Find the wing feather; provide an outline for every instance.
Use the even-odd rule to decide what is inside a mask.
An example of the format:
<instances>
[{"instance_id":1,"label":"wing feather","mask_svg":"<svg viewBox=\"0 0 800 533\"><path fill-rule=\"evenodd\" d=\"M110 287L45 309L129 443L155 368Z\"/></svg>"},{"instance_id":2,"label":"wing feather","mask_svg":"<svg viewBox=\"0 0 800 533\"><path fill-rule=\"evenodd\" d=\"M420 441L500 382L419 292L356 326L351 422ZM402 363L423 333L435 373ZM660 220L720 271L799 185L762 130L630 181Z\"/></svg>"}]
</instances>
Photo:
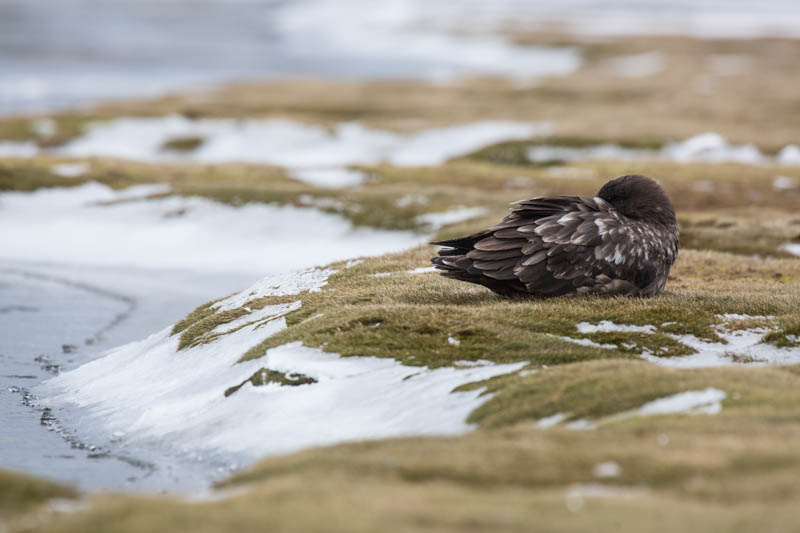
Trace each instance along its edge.
<instances>
[{"instance_id":1,"label":"wing feather","mask_svg":"<svg viewBox=\"0 0 800 533\"><path fill-rule=\"evenodd\" d=\"M483 285L504 295L523 294L553 296L575 292L633 293L653 282L647 277L659 275L657 268L651 269L654 273L645 275L640 272L642 261L671 265L677 252L677 233L672 237L674 242L665 249L663 245L666 234L655 235L653 228L621 215L602 199L571 196L554 196L517 202L511 213L493 228L467 238L450 241L461 249L459 259L454 262L446 251L433 261L448 276ZM461 278L452 268L464 269ZM461 248L469 242L469 250Z\"/></svg>"}]
</instances>

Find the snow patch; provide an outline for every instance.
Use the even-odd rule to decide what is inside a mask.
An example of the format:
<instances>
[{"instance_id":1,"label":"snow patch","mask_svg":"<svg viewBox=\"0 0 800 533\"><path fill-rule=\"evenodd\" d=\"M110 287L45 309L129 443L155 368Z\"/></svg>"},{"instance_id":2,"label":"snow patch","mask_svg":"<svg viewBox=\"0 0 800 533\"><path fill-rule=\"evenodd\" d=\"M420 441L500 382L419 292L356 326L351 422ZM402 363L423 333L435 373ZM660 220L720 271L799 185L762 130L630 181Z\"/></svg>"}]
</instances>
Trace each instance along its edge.
<instances>
[{"instance_id":1,"label":"snow patch","mask_svg":"<svg viewBox=\"0 0 800 533\"><path fill-rule=\"evenodd\" d=\"M710 387L703 390L688 391L651 401L638 408L637 415L646 416L683 413L700 414L718 414L722 409L722 402L726 397L725 391Z\"/></svg>"},{"instance_id":2,"label":"snow patch","mask_svg":"<svg viewBox=\"0 0 800 533\"><path fill-rule=\"evenodd\" d=\"M431 266L432 267L421 267L406 271L407 274L411 274L414 275L426 273L436 272L437 270L436 268Z\"/></svg>"},{"instance_id":3,"label":"snow patch","mask_svg":"<svg viewBox=\"0 0 800 533\"><path fill-rule=\"evenodd\" d=\"M569 342L580 345L600 348L611 349L615 349L618 347L613 344L603 344L595 342L589 339L581 338L574 338L565 336L549 335L556 338Z\"/></svg>"},{"instance_id":4,"label":"snow patch","mask_svg":"<svg viewBox=\"0 0 800 533\"><path fill-rule=\"evenodd\" d=\"M614 461L607 461L605 462L599 463L594 466L592 471L594 476L601 479L619 477L621 474L622 470L619 464Z\"/></svg>"},{"instance_id":5,"label":"snow patch","mask_svg":"<svg viewBox=\"0 0 800 533\"><path fill-rule=\"evenodd\" d=\"M90 169L89 164L84 162L76 162L72 163L64 163L56 164L51 167L51 172L60 176L68 178L78 177L87 173Z\"/></svg>"},{"instance_id":6,"label":"snow patch","mask_svg":"<svg viewBox=\"0 0 800 533\"><path fill-rule=\"evenodd\" d=\"M534 145L527 150L527 157L531 162L540 164L557 161L573 162L589 160L664 160L684 163L697 162L720 163L737 163L755 165L777 164L782 165L800 165L800 148L792 145L783 148L776 158L763 155L754 144L733 145L717 133L704 133L680 142L668 143L660 149L629 148L610 143L581 147L575 147L552 145Z\"/></svg>"},{"instance_id":7,"label":"snow patch","mask_svg":"<svg viewBox=\"0 0 800 533\"><path fill-rule=\"evenodd\" d=\"M0 258L19 260L54 262L65 264L188 269L203 272L243 272L262 276L266 273L286 271L360 256L377 255L410 247L425 241L425 236L406 231L387 231L354 227L344 218L309 208L260 204L248 204L238 207L220 204L204 198L171 196L145 200L148 196L169 192L168 185L138 186L118 191L97 183L88 183L77 187L43 189L33 192L7 192L0 195Z\"/></svg>"},{"instance_id":8,"label":"snow patch","mask_svg":"<svg viewBox=\"0 0 800 533\"><path fill-rule=\"evenodd\" d=\"M453 393L457 386L520 370L528 363L498 365L490 363L465 369L410 367L391 359L368 357L343 357L293 343L274 348L260 359L237 363L243 352L286 326L282 316L260 325L249 324L207 343L177 351L179 336L170 336L170 327L144 340L116 348L106 356L49 380L41 388L48 393L50 405L72 404L85 408L100 425L100 432L122 441L127 446L155 446L183 458L207 454L245 461L309 447L347 441L398 436L460 434L472 428L465 421L468 414L487 399L483 389ZM248 382L228 398L223 394L228 387L241 383L262 367L285 373L298 373L314 378L318 383L296 387L268 384L257 388ZM270 293L292 290L312 290L321 284L314 275L304 287L297 283L297 276L290 274L283 276L292 288L287 290L281 282ZM249 299L254 293L249 289L218 305L218 310ZM278 279L272 278L264 284L272 286ZM403 379L414 372L414 379Z\"/></svg>"},{"instance_id":9,"label":"snow patch","mask_svg":"<svg viewBox=\"0 0 800 533\"><path fill-rule=\"evenodd\" d=\"M779 164L788 166L795 165L800 165L800 146L794 145L788 145L783 148L779 151L777 158Z\"/></svg>"},{"instance_id":10,"label":"snow patch","mask_svg":"<svg viewBox=\"0 0 800 533\"><path fill-rule=\"evenodd\" d=\"M31 142L0 141L0 158L21 157L26 158L33 157L37 154L39 150L36 144Z\"/></svg>"},{"instance_id":11,"label":"snow patch","mask_svg":"<svg viewBox=\"0 0 800 533\"><path fill-rule=\"evenodd\" d=\"M340 168L355 164L375 164L386 162L398 166L423 166L438 165L451 158L465 154L494 143L549 134L551 130L549 124L506 121L482 121L409 133L397 133L369 128L354 122L341 123L332 128L306 124L284 119L204 119L194 120L175 115L163 117L120 118L91 125L85 134L57 150L61 154L75 157L106 156L154 162L174 161L204 163L245 162L274 164L292 169L296 179L326 186L345 186L349 183L359 183L364 179L361 173ZM177 137L201 137L206 140L197 149L183 153L163 150L163 144Z\"/></svg>"},{"instance_id":12,"label":"snow patch","mask_svg":"<svg viewBox=\"0 0 800 533\"><path fill-rule=\"evenodd\" d=\"M339 188L350 187L362 184L366 181L367 175L363 172L356 170L345 168L334 168L300 168L294 169L289 172L289 176L293 179L319 187L328 188Z\"/></svg>"},{"instance_id":13,"label":"snow patch","mask_svg":"<svg viewBox=\"0 0 800 533\"><path fill-rule=\"evenodd\" d=\"M549 428L554 426L560 423L566 419L567 415L563 413L557 413L550 416L542 418L537 421L537 426L541 428Z\"/></svg>"},{"instance_id":14,"label":"snow patch","mask_svg":"<svg viewBox=\"0 0 800 533\"><path fill-rule=\"evenodd\" d=\"M416 217L416 221L421 224L426 224L436 230L444 226L461 222L485 215L488 211L484 208L480 207L461 207L444 212L424 214Z\"/></svg>"},{"instance_id":15,"label":"snow patch","mask_svg":"<svg viewBox=\"0 0 800 533\"><path fill-rule=\"evenodd\" d=\"M652 51L644 53L614 57L609 60L610 66L618 76L634 78L651 76L660 72L666 67L666 60L663 53L659 51Z\"/></svg>"},{"instance_id":16,"label":"snow patch","mask_svg":"<svg viewBox=\"0 0 800 533\"><path fill-rule=\"evenodd\" d=\"M781 246L781 248L794 255L800 256L800 243L787 243Z\"/></svg>"},{"instance_id":17,"label":"snow patch","mask_svg":"<svg viewBox=\"0 0 800 533\"><path fill-rule=\"evenodd\" d=\"M595 325L585 322L581 322L575 325L579 333L616 332L633 332L652 333L657 329L652 325L639 326L635 325L620 325L608 320L604 320Z\"/></svg>"}]
</instances>

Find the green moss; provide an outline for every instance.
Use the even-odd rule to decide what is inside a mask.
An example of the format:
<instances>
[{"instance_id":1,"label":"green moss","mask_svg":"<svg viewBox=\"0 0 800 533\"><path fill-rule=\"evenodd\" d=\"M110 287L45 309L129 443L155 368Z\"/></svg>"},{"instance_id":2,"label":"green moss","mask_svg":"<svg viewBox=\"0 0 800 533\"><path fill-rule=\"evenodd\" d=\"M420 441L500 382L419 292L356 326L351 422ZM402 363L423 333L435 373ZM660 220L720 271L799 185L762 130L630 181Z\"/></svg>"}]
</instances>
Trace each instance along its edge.
<instances>
[{"instance_id":1,"label":"green moss","mask_svg":"<svg viewBox=\"0 0 800 533\"><path fill-rule=\"evenodd\" d=\"M252 376L240 384L229 388L224 393L225 397L232 395L248 382L255 386L261 386L269 384L277 384L283 386L296 386L316 383L317 380L308 376L294 372L286 373L265 368L261 368L255 372Z\"/></svg>"},{"instance_id":2,"label":"green moss","mask_svg":"<svg viewBox=\"0 0 800 533\"><path fill-rule=\"evenodd\" d=\"M161 149L162 151L185 152L190 152L195 150L204 144L205 140L203 137L193 136L188 136L186 137L178 137L169 139L162 144Z\"/></svg>"}]
</instances>

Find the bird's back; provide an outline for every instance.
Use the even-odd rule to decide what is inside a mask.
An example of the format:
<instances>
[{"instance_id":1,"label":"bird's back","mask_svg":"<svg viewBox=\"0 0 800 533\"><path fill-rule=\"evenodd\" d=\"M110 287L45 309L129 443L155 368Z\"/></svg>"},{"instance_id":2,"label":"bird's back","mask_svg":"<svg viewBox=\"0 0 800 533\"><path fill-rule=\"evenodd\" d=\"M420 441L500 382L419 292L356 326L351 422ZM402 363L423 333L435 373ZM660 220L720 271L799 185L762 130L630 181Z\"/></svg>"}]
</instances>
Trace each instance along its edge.
<instances>
[{"instance_id":1,"label":"bird's back","mask_svg":"<svg viewBox=\"0 0 800 533\"><path fill-rule=\"evenodd\" d=\"M501 295L548 297L577 293L597 293L609 295L632 295L653 296L662 290L678 249L677 225L673 228L630 219L622 215L603 199L574 196L554 196L517 202L513 211L497 225L485 231L458 239L433 243L445 247L431 260L444 276L482 285Z\"/></svg>"}]
</instances>

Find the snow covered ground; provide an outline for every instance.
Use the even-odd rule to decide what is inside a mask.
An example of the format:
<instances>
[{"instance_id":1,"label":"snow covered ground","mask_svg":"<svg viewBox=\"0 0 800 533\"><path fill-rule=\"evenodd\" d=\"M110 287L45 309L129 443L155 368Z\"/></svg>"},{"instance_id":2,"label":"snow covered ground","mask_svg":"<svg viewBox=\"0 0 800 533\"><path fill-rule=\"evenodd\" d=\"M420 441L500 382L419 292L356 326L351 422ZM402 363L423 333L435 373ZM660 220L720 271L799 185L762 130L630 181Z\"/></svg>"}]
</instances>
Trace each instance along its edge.
<instances>
[{"instance_id":1,"label":"snow covered ground","mask_svg":"<svg viewBox=\"0 0 800 533\"><path fill-rule=\"evenodd\" d=\"M452 393L454 387L520 369L525 363L435 369L408 367L394 360L369 357L342 357L293 343L271 349L264 358L237 364L243 352L286 326L281 314L295 306L283 305L249 315L255 322L222 336L212 342L177 351L179 336L170 336L170 327L145 339L112 350L108 355L50 380L40 388L53 406L74 405L87 410L92 417L84 420L97 439L114 440L119 447L152 447L184 459L212 457L229 465L311 446L353 440L407 435L460 434L471 428L464 422L468 414L487 399L480 390ZM219 311L241 306L252 299L269 294L288 294L308 290L323 290L329 272L313 269L302 272L274 275L215 305ZM287 373L299 373L314 379L316 383L297 386L270 384L256 387L248 383L226 398L226 388L240 384L261 368Z\"/></svg>"},{"instance_id":2,"label":"snow covered ground","mask_svg":"<svg viewBox=\"0 0 800 533\"><path fill-rule=\"evenodd\" d=\"M149 195L167 192L162 186L135 186L118 192L95 182L72 188L42 189L32 193L10 192L0 194L0 225L5 229L0 235L0 259L6 259L90 265L153 268L177 268L206 272L228 272L249 273L255 278L269 272L278 272L365 255L377 255L400 250L425 242L425 236L408 231L383 231L365 228L355 229L346 219L314 209L289 206L254 204L233 207L197 197L168 196L152 199Z\"/></svg>"},{"instance_id":3,"label":"snow covered ground","mask_svg":"<svg viewBox=\"0 0 800 533\"><path fill-rule=\"evenodd\" d=\"M673 357L658 356L645 349L641 352L641 357L658 365L677 368L697 368L740 364L760 366L774 364L794 364L800 362L800 347L788 348L781 348L763 341L764 336L770 331L766 328L729 329L726 324L732 320L761 319L769 320L769 317L754 317L743 315L728 314L719 316L721 322L715 328L716 334L722 339L718 343L698 338L690 334L679 335L668 333L668 336L695 350L692 355ZM620 324L605 320L595 325L583 322L577 324L576 328L579 333L589 334L600 332L625 332L654 333L658 329L652 325L641 326ZM588 339L563 337L558 337L568 341L613 349L617 346L608 344L602 345Z\"/></svg>"},{"instance_id":4,"label":"snow covered ground","mask_svg":"<svg viewBox=\"0 0 800 533\"><path fill-rule=\"evenodd\" d=\"M275 164L290 169L290 177L325 188L357 185L366 178L362 173L344 167L348 165L388 163L398 166L436 166L447 160L498 142L529 138L550 133L549 124L502 121L483 121L404 134L369 128L357 123L341 123L332 129L280 119L252 120L212 119L190 120L179 115L155 118L121 118L93 125L87 133L58 150L58 154L72 157L105 156L152 162L181 162L206 163L242 162ZM28 158L38 152L34 146L21 143L0 144L0 151ZM180 151L165 149L165 144L172 139L197 139L200 145L192 150Z\"/></svg>"},{"instance_id":5,"label":"snow covered ground","mask_svg":"<svg viewBox=\"0 0 800 533\"><path fill-rule=\"evenodd\" d=\"M708 132L692 137L684 141L666 144L663 148L656 150L649 149L627 148L611 143L585 147L574 147L551 145L538 145L530 147L526 155L532 162L537 163L556 161L573 162L589 160L637 160L658 159L683 163L699 162L718 163L736 163L756 165L765 165L769 164L791 166L800 165L800 148L794 145L787 145L774 157L765 155L753 144L736 145L730 143L720 135Z\"/></svg>"}]
</instances>

